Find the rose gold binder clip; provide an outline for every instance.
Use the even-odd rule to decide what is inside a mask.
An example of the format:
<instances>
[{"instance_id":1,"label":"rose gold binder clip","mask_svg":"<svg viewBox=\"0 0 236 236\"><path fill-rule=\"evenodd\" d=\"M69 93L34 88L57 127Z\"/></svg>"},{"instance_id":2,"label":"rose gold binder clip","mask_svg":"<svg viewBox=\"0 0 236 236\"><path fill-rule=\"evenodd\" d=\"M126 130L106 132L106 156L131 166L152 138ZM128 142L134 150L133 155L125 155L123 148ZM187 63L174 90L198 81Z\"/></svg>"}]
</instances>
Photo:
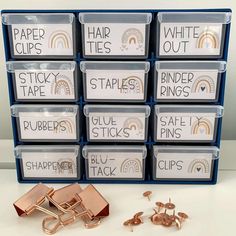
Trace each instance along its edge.
<instances>
[{"instance_id":1,"label":"rose gold binder clip","mask_svg":"<svg viewBox=\"0 0 236 236\"><path fill-rule=\"evenodd\" d=\"M56 214L40 206L45 202L47 195L52 193L55 190L52 188L50 188L45 185L41 184L38 184L20 198L13 204L19 216L24 216L29 215L36 210L42 211L43 212L47 214L56 217L54 218L58 217Z\"/></svg>"},{"instance_id":2,"label":"rose gold binder clip","mask_svg":"<svg viewBox=\"0 0 236 236\"><path fill-rule=\"evenodd\" d=\"M78 184L73 184L57 190L51 194L48 198L51 205L53 205L61 211L68 214L72 214L71 217L71 223L80 217L84 222L85 228L93 228L99 225L101 221L101 218L105 217L109 215L109 204L95 188L93 185L88 185L83 191ZM50 216L44 219L43 224L44 230L48 231L49 230L46 223L50 223L54 220Z\"/></svg>"},{"instance_id":3,"label":"rose gold binder clip","mask_svg":"<svg viewBox=\"0 0 236 236\"><path fill-rule=\"evenodd\" d=\"M103 197L95 188L93 185L89 185L83 191L78 184L74 184L66 186L60 189L54 191L53 189L41 184L38 184L32 189L22 197L14 203L14 205L17 211L19 216L26 215L30 214L35 209L42 211L50 216L43 219L42 226L44 232L48 234L53 234L57 232L59 228L73 223L79 218L83 221L86 228L91 228L95 227L100 224L101 218L105 217L109 215L109 204ZM55 213L45 208L39 206L46 200L44 199L48 199L50 206L55 206L58 210L59 213Z\"/></svg>"}]
</instances>

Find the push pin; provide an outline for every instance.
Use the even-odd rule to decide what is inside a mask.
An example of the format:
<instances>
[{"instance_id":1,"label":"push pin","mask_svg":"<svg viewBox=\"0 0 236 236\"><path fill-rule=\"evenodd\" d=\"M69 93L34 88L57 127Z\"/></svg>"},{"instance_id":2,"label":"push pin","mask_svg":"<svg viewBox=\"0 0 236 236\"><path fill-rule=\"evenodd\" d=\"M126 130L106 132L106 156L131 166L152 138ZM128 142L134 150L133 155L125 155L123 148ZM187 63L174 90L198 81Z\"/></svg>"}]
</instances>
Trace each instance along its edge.
<instances>
[{"instance_id":1,"label":"push pin","mask_svg":"<svg viewBox=\"0 0 236 236\"><path fill-rule=\"evenodd\" d=\"M156 209L155 208L153 209L155 213L150 217L151 222L155 225L161 225L162 221L162 217Z\"/></svg>"},{"instance_id":2,"label":"push pin","mask_svg":"<svg viewBox=\"0 0 236 236\"><path fill-rule=\"evenodd\" d=\"M167 214L163 217L162 218L162 225L166 227L170 227L172 225L172 221L169 215Z\"/></svg>"},{"instance_id":3,"label":"push pin","mask_svg":"<svg viewBox=\"0 0 236 236\"><path fill-rule=\"evenodd\" d=\"M179 219L179 217L175 215L175 210L173 210L173 214L171 216L170 214L170 218L174 223L176 219Z\"/></svg>"},{"instance_id":4,"label":"push pin","mask_svg":"<svg viewBox=\"0 0 236 236\"><path fill-rule=\"evenodd\" d=\"M141 217L143 214L143 212L140 212L136 213L133 217L133 218L126 220L123 224L124 226L128 226L130 229L132 233L133 231L133 226L135 226L139 225L143 223L143 221Z\"/></svg>"},{"instance_id":5,"label":"push pin","mask_svg":"<svg viewBox=\"0 0 236 236\"><path fill-rule=\"evenodd\" d=\"M169 202L165 204L165 208L169 210L171 210L175 209L175 203L174 205L171 201L171 198L169 198Z\"/></svg>"},{"instance_id":6,"label":"push pin","mask_svg":"<svg viewBox=\"0 0 236 236\"><path fill-rule=\"evenodd\" d=\"M128 226L129 227L131 232L133 232L133 230L132 219L130 219L126 221L122 224L125 226Z\"/></svg>"},{"instance_id":7,"label":"push pin","mask_svg":"<svg viewBox=\"0 0 236 236\"><path fill-rule=\"evenodd\" d=\"M143 196L148 198L149 202L150 201L150 197L152 194L152 192L151 191L147 191L143 193Z\"/></svg>"},{"instance_id":8,"label":"push pin","mask_svg":"<svg viewBox=\"0 0 236 236\"><path fill-rule=\"evenodd\" d=\"M176 218L175 220L175 224L178 229L181 229L182 225L182 224L179 218Z\"/></svg>"},{"instance_id":9,"label":"push pin","mask_svg":"<svg viewBox=\"0 0 236 236\"><path fill-rule=\"evenodd\" d=\"M136 213L133 217L133 222L132 220L133 225L138 225L142 223L143 223L143 221L141 217L143 214L143 212L140 212Z\"/></svg>"},{"instance_id":10,"label":"push pin","mask_svg":"<svg viewBox=\"0 0 236 236\"><path fill-rule=\"evenodd\" d=\"M169 217L169 215L167 213L167 209L165 209L165 211L161 213L160 212L160 216L163 218L165 217Z\"/></svg>"},{"instance_id":11,"label":"push pin","mask_svg":"<svg viewBox=\"0 0 236 236\"><path fill-rule=\"evenodd\" d=\"M156 225L161 225L165 227L177 226L176 227L177 229L181 229L182 227L182 223L186 218L187 220L188 216L186 213L180 212L178 212L177 216L175 213L175 203L174 205L171 201L171 198L169 198L169 202L165 204L164 204L161 202L157 202L155 203L157 207L153 209L155 213L149 217L152 223ZM173 211L172 215L167 214L168 209L169 210L173 210ZM164 207L166 211L162 212L162 210Z\"/></svg>"},{"instance_id":12,"label":"push pin","mask_svg":"<svg viewBox=\"0 0 236 236\"><path fill-rule=\"evenodd\" d=\"M186 220L188 217L188 215L186 213L182 212L178 212L178 216L180 217L180 221L182 222Z\"/></svg>"},{"instance_id":13,"label":"push pin","mask_svg":"<svg viewBox=\"0 0 236 236\"><path fill-rule=\"evenodd\" d=\"M172 216L171 214L170 219L172 220L172 224L173 222L177 228L180 229L181 229L182 225L180 220L178 216L175 215L175 211L174 209Z\"/></svg>"},{"instance_id":14,"label":"push pin","mask_svg":"<svg viewBox=\"0 0 236 236\"><path fill-rule=\"evenodd\" d=\"M164 208L165 205L161 202L157 202L155 203L157 207L157 212L159 213L160 212L162 208Z\"/></svg>"}]
</instances>

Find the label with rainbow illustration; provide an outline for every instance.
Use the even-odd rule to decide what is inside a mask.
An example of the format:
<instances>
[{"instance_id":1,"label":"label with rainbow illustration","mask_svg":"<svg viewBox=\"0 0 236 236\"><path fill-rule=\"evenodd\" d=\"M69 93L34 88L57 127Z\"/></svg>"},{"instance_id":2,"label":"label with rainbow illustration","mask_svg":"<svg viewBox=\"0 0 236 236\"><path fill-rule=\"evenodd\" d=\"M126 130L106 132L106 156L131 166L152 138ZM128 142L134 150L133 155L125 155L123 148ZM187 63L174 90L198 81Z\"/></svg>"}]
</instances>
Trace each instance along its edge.
<instances>
[{"instance_id":1,"label":"label with rainbow illustration","mask_svg":"<svg viewBox=\"0 0 236 236\"><path fill-rule=\"evenodd\" d=\"M86 99L95 99L102 100L110 99L119 100L144 100L145 96L145 92L146 87L145 80L145 70L92 70L86 69Z\"/></svg>"},{"instance_id":2,"label":"label with rainbow illustration","mask_svg":"<svg viewBox=\"0 0 236 236\"><path fill-rule=\"evenodd\" d=\"M110 140L117 140L121 141L132 140L142 141L146 139L146 120L145 113L118 113L90 112L88 118L88 129L89 139L94 141L105 140L109 141Z\"/></svg>"},{"instance_id":3,"label":"label with rainbow illustration","mask_svg":"<svg viewBox=\"0 0 236 236\"><path fill-rule=\"evenodd\" d=\"M15 70L14 72L16 100L52 100L56 99L60 100L63 99L67 100L71 100L75 99L74 71L70 70L35 70L31 71L23 70Z\"/></svg>"},{"instance_id":4,"label":"label with rainbow illustration","mask_svg":"<svg viewBox=\"0 0 236 236\"><path fill-rule=\"evenodd\" d=\"M100 178L98 179L104 178L117 179L115 178L131 179L129 178L136 179L140 179L144 177L143 154L142 152L115 152L93 152L89 151L87 158L87 178Z\"/></svg>"},{"instance_id":5,"label":"label with rainbow illustration","mask_svg":"<svg viewBox=\"0 0 236 236\"><path fill-rule=\"evenodd\" d=\"M84 29L83 41L84 51L85 56L117 56L121 55L126 56L132 55L135 56L144 56L146 53L146 43L148 43L146 37L146 24L127 24L129 23L124 24L120 23L121 24L103 23L87 23L83 25Z\"/></svg>"},{"instance_id":6,"label":"label with rainbow illustration","mask_svg":"<svg viewBox=\"0 0 236 236\"><path fill-rule=\"evenodd\" d=\"M171 100L217 100L218 82L218 70L195 70L197 71L191 70L171 70L159 69L157 75L156 99Z\"/></svg>"},{"instance_id":7,"label":"label with rainbow illustration","mask_svg":"<svg viewBox=\"0 0 236 236\"><path fill-rule=\"evenodd\" d=\"M191 55L202 56L206 55L219 56L221 52L222 38L222 24L218 23L160 23L159 48L159 56L186 56Z\"/></svg>"},{"instance_id":8,"label":"label with rainbow illustration","mask_svg":"<svg viewBox=\"0 0 236 236\"><path fill-rule=\"evenodd\" d=\"M23 178L77 178L77 155L75 155L75 152L70 152L56 151L58 152L38 151L32 152L22 151L21 156L21 165L23 172Z\"/></svg>"},{"instance_id":9,"label":"label with rainbow illustration","mask_svg":"<svg viewBox=\"0 0 236 236\"><path fill-rule=\"evenodd\" d=\"M210 179L212 175L213 156L212 153L196 153L192 152L182 153L184 152L179 153L177 152L165 152L159 153L155 156L156 160L155 170L155 174L154 178L157 179Z\"/></svg>"},{"instance_id":10,"label":"label with rainbow illustration","mask_svg":"<svg viewBox=\"0 0 236 236\"><path fill-rule=\"evenodd\" d=\"M36 24L38 25L32 24L12 24L11 27L13 50L15 56L37 56L44 55L67 56L74 56L73 43L72 24Z\"/></svg>"},{"instance_id":11,"label":"label with rainbow illustration","mask_svg":"<svg viewBox=\"0 0 236 236\"><path fill-rule=\"evenodd\" d=\"M67 116L62 116L56 112L49 112L45 115L40 112L19 112L18 127L20 131L20 136L22 140L77 140L77 126L76 117L74 113L70 112L67 113Z\"/></svg>"},{"instance_id":12,"label":"label with rainbow illustration","mask_svg":"<svg viewBox=\"0 0 236 236\"><path fill-rule=\"evenodd\" d=\"M157 121L156 128L157 126L156 133L156 140L159 141L169 140L170 141L174 140L185 141L211 141L214 139L215 129L215 124L216 118L215 113L182 113L172 112L174 113L167 112L163 112L158 115L156 121Z\"/></svg>"}]
</instances>

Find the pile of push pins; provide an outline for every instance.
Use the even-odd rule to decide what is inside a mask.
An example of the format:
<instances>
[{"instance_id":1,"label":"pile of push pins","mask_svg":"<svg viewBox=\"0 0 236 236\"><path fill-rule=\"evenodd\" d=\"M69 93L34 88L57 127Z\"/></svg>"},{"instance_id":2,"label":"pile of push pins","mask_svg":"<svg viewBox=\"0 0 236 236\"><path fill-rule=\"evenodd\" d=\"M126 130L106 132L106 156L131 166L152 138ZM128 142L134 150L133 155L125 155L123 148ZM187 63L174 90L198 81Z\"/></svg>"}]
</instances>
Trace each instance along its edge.
<instances>
[{"instance_id":1,"label":"pile of push pins","mask_svg":"<svg viewBox=\"0 0 236 236\"><path fill-rule=\"evenodd\" d=\"M183 222L189 217L186 213L182 212L175 213L175 209L176 207L174 203L172 203L170 198L169 197L169 202L165 203L159 202L159 201L155 203L155 208L153 208L154 212L149 218L151 222L155 225L161 225L165 227L170 227L174 226L178 229L181 229L182 227ZM126 220L123 224L124 226L128 226L133 233L133 226L135 226L139 225L143 223L143 219L142 217L144 213L145 212L138 212L130 219ZM148 198L149 202L150 201L150 197L152 193L151 191L147 191L143 193L143 196Z\"/></svg>"}]
</instances>

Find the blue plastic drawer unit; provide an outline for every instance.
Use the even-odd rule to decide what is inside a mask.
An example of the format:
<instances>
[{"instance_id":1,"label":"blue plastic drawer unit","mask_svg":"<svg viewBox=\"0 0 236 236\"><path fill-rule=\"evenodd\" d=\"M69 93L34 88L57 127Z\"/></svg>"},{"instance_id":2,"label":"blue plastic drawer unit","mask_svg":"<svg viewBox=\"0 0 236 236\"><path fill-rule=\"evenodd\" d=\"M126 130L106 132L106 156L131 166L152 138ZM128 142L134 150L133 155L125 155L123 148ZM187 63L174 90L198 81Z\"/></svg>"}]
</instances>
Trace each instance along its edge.
<instances>
[{"instance_id":1,"label":"blue plastic drawer unit","mask_svg":"<svg viewBox=\"0 0 236 236\"><path fill-rule=\"evenodd\" d=\"M214 146L176 146L161 145L157 146L153 146L152 167L153 165L153 176L152 174L154 180L164 180L195 181L208 181L212 179L215 161L219 159L219 149Z\"/></svg>"},{"instance_id":2,"label":"blue plastic drawer unit","mask_svg":"<svg viewBox=\"0 0 236 236\"><path fill-rule=\"evenodd\" d=\"M74 142L79 140L79 111L77 105L25 105L12 105L11 110L12 116L16 118L16 121L19 139L20 141L37 142L69 142Z\"/></svg>"},{"instance_id":3,"label":"blue plastic drawer unit","mask_svg":"<svg viewBox=\"0 0 236 236\"><path fill-rule=\"evenodd\" d=\"M44 182L58 183L67 182L93 183L198 184L215 184L217 180L225 88L227 80L226 72L231 23L231 9L187 9L91 10L72 9L50 10L25 10L1 10L2 25L13 133L18 181L23 183Z\"/></svg>"},{"instance_id":4,"label":"blue plastic drawer unit","mask_svg":"<svg viewBox=\"0 0 236 236\"><path fill-rule=\"evenodd\" d=\"M84 96L85 101L92 102L134 102L145 102L147 95L148 74L150 66L150 62L124 61L83 61L80 63L80 67L83 74Z\"/></svg>"},{"instance_id":5,"label":"blue plastic drawer unit","mask_svg":"<svg viewBox=\"0 0 236 236\"><path fill-rule=\"evenodd\" d=\"M2 14L2 22L8 26L8 30L10 43L11 56L14 58L38 58L36 59L43 58L74 58L76 54L77 46L76 48L77 43L75 39L75 34L76 27L74 14L70 13L10 13L8 14Z\"/></svg>"},{"instance_id":6,"label":"blue plastic drawer unit","mask_svg":"<svg viewBox=\"0 0 236 236\"><path fill-rule=\"evenodd\" d=\"M157 16L157 53L156 51L157 56L162 58L166 57L175 58L180 57L197 58L195 57L204 58L221 58L222 56L225 40L225 25L230 23L231 19L231 12L160 12Z\"/></svg>"},{"instance_id":7,"label":"blue plastic drawer unit","mask_svg":"<svg viewBox=\"0 0 236 236\"><path fill-rule=\"evenodd\" d=\"M147 105L84 105L84 113L86 117L87 139L94 142L143 142L147 140L148 134L148 118L150 114L150 107Z\"/></svg>"},{"instance_id":8,"label":"blue plastic drawer unit","mask_svg":"<svg viewBox=\"0 0 236 236\"><path fill-rule=\"evenodd\" d=\"M93 179L118 180L143 180L145 176L145 163L147 152L146 146L142 145L99 145L87 145L83 147L82 153L85 160L86 179Z\"/></svg>"},{"instance_id":9,"label":"blue plastic drawer unit","mask_svg":"<svg viewBox=\"0 0 236 236\"><path fill-rule=\"evenodd\" d=\"M142 58L147 58L148 54L149 46L149 41L150 25L152 18L152 13L93 13L79 13L79 20L82 25L82 38L83 56L86 58L131 58L135 59Z\"/></svg>"},{"instance_id":10,"label":"blue plastic drawer unit","mask_svg":"<svg viewBox=\"0 0 236 236\"><path fill-rule=\"evenodd\" d=\"M81 170L80 147L77 145L20 145L15 147L15 155L16 159L20 164L21 178L24 180L42 180L46 179L55 180L61 179L79 180L81 176Z\"/></svg>"},{"instance_id":11,"label":"blue plastic drawer unit","mask_svg":"<svg viewBox=\"0 0 236 236\"><path fill-rule=\"evenodd\" d=\"M218 101L221 81L222 75L226 70L226 61L155 61L154 82L154 98L156 102L164 102L162 103L174 102L178 103L182 102L184 103L189 102L197 102L212 103Z\"/></svg>"},{"instance_id":12,"label":"blue plastic drawer unit","mask_svg":"<svg viewBox=\"0 0 236 236\"><path fill-rule=\"evenodd\" d=\"M196 142L200 143L204 142L211 143L215 141L216 139L218 129L218 119L223 116L223 106L197 105L155 105L154 124L154 140L158 142Z\"/></svg>"},{"instance_id":13,"label":"blue plastic drawer unit","mask_svg":"<svg viewBox=\"0 0 236 236\"><path fill-rule=\"evenodd\" d=\"M28 102L67 102L74 101L78 100L78 93L80 84L77 77L77 64L73 61L9 61L7 63L7 71L11 73L14 86L14 93L16 101Z\"/></svg>"}]
</instances>

